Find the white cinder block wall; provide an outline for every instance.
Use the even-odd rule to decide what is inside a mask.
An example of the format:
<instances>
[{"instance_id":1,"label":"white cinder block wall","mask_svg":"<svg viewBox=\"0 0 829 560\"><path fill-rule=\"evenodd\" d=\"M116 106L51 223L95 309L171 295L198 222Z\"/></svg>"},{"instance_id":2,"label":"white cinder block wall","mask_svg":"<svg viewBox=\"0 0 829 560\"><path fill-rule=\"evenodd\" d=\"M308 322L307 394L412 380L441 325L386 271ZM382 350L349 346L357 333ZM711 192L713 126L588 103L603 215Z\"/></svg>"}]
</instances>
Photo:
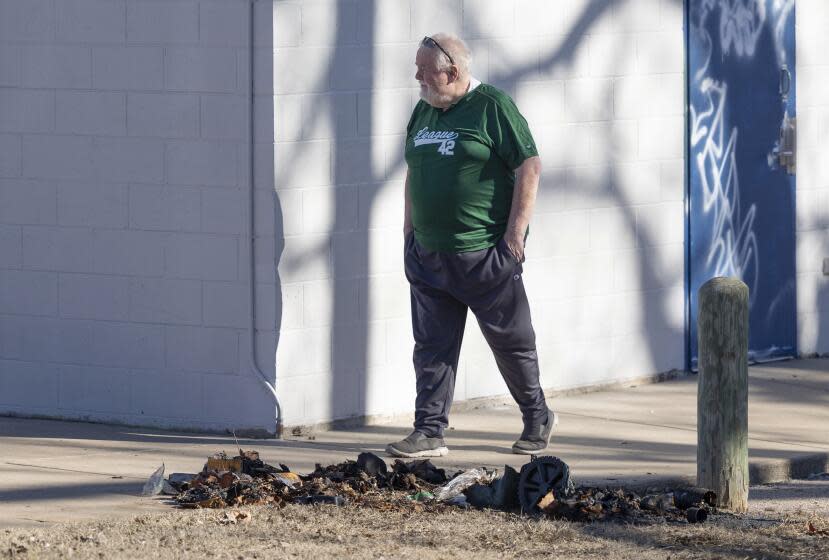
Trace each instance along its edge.
<instances>
[{"instance_id":1,"label":"white cinder block wall","mask_svg":"<svg viewBox=\"0 0 829 560\"><path fill-rule=\"evenodd\" d=\"M797 259L798 345L801 354L826 353L829 349L829 278L823 274L823 259L829 257L829 161L826 156L826 148L829 138L829 67L826 54L829 44L825 31L829 22L829 4L819 0L796 0L798 161L797 166Z\"/></svg>"},{"instance_id":2,"label":"white cinder block wall","mask_svg":"<svg viewBox=\"0 0 829 560\"><path fill-rule=\"evenodd\" d=\"M531 124L544 161L544 176L529 241L525 278L533 306L545 388L565 388L653 374L684 366L683 79L682 5L676 0L571 0L257 0L255 11L255 218L259 367L276 380L285 425L309 424L338 418L410 412L414 398L408 292L402 269L402 150L405 125L417 97L413 59L420 38L440 30L458 32L473 47L473 74L513 94ZM0 0L0 412L105 420L175 427L274 429L275 406L247 366L246 253L248 28L246 0ZM475 322L470 318L456 391L457 400L507 394Z\"/></svg>"},{"instance_id":3,"label":"white cinder block wall","mask_svg":"<svg viewBox=\"0 0 829 560\"><path fill-rule=\"evenodd\" d=\"M122 0L0 0L0 412L181 427L275 431L275 405L248 369L246 229L247 174L248 3L241 0L190 1ZM265 281L259 296L260 338L270 341L260 366L273 377L273 344L276 334L274 285ZM257 225L264 235L273 232L273 198L257 196Z\"/></svg>"},{"instance_id":4,"label":"white cinder block wall","mask_svg":"<svg viewBox=\"0 0 829 560\"><path fill-rule=\"evenodd\" d=\"M548 2L544 0L385 0L350 2L306 0L276 2L274 51L260 54L274 65L276 191L283 220L276 226L279 250L278 276L284 305L277 354L277 384L287 425L313 423L341 417L408 412L415 401L408 291L402 268L402 151L405 126L417 95L413 60L422 36L443 30L461 34L473 49L473 74L513 94L531 124L544 161L544 176L529 241L525 278L533 307L545 388L566 388L654 374L684 366L683 65L682 2L666 0ZM508 393L474 320L470 317L456 389L456 400Z\"/></svg>"}]
</instances>

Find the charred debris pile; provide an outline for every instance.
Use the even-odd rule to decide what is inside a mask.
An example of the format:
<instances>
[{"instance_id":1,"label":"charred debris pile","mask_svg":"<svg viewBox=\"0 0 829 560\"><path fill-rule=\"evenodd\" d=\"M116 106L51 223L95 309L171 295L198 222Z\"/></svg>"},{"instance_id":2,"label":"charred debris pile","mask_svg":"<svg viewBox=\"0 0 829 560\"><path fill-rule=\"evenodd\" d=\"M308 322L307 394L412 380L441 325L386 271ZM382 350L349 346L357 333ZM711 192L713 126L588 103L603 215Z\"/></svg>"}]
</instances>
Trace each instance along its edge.
<instances>
[{"instance_id":1,"label":"charred debris pile","mask_svg":"<svg viewBox=\"0 0 829 560\"><path fill-rule=\"evenodd\" d=\"M696 488L666 489L641 495L624 488L605 488L575 485L566 462L551 456L534 457L518 471L506 465L501 473L484 468L448 473L425 459L408 461L396 460L390 465L377 455L365 451L354 460L326 466L318 464L313 472L304 475L295 473L285 465L273 466L262 461L258 452L241 450L233 458L221 452L209 458L201 471L194 474L174 473L164 480L164 467L159 468L145 485L144 495L167 494L173 496L173 503L183 508L223 508L245 505L268 504L280 507L290 503L305 504L355 505L383 510L404 509L419 511L439 511L453 507L494 509L534 516L585 522L603 520L630 522L651 522L659 518L675 522L700 523L717 510L717 496L709 490Z\"/></svg>"}]
</instances>

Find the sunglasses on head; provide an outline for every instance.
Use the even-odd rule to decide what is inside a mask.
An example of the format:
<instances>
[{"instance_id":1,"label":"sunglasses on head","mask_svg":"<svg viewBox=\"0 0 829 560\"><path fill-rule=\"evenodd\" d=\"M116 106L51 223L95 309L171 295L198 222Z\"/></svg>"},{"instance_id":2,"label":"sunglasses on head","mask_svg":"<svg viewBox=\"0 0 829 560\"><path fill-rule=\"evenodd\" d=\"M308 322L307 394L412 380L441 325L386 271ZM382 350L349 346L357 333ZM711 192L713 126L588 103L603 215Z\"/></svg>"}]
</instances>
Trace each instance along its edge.
<instances>
[{"instance_id":1,"label":"sunglasses on head","mask_svg":"<svg viewBox=\"0 0 829 560\"><path fill-rule=\"evenodd\" d=\"M446 55L450 62L450 64L455 64L453 59L451 55L435 40L429 36L425 36L422 41L421 45L431 48L436 47L442 51Z\"/></svg>"}]
</instances>

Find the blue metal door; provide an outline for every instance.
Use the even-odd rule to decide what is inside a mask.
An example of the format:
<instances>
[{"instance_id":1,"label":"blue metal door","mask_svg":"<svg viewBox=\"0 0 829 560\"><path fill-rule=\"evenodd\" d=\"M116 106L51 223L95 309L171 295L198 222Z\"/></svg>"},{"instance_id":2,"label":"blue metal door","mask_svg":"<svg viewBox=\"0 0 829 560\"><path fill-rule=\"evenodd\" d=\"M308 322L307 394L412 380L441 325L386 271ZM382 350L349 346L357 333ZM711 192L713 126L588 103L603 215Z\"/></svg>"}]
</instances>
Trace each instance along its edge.
<instances>
[{"instance_id":1,"label":"blue metal door","mask_svg":"<svg viewBox=\"0 0 829 560\"><path fill-rule=\"evenodd\" d=\"M709 279L720 275L741 278L750 288L750 359L758 361L794 355L796 347L794 168L795 82L795 21L794 0L687 0L688 43L689 157L689 222L688 226L689 358L694 369L697 357L697 290Z\"/></svg>"}]
</instances>

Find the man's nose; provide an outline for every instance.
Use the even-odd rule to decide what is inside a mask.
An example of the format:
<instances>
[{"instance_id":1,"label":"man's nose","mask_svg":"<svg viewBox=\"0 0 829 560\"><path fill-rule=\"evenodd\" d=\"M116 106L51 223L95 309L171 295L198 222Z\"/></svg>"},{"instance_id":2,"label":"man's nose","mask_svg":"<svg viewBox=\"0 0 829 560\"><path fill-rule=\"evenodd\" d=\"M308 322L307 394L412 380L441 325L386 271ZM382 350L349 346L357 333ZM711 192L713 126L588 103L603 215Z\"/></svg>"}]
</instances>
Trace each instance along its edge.
<instances>
[{"instance_id":1,"label":"man's nose","mask_svg":"<svg viewBox=\"0 0 829 560\"><path fill-rule=\"evenodd\" d=\"M422 72L419 70L417 70L415 75L415 79L419 81L421 81L422 77Z\"/></svg>"}]
</instances>

